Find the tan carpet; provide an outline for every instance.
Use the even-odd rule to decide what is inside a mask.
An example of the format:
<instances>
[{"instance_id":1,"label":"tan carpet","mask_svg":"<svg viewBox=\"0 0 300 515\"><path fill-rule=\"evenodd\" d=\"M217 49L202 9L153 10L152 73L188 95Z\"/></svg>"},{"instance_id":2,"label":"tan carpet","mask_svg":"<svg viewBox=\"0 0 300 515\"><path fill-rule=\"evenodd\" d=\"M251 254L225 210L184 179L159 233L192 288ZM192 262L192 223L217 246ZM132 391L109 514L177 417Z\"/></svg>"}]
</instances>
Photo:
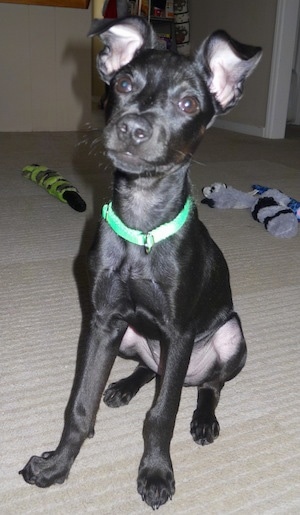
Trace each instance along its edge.
<instances>
[{"instance_id":1,"label":"tan carpet","mask_svg":"<svg viewBox=\"0 0 300 515\"><path fill-rule=\"evenodd\" d=\"M79 515L87 513L137 515L151 512L150 508L143 504L136 491L137 469L142 452L142 423L153 396L153 385L146 386L129 406L115 410L101 405L94 439L87 441L77 459L65 484L42 490L25 483L17 473L32 455L56 447L62 429L63 413L72 383L81 316L80 300L84 300L84 275L82 263L103 199L109 199L110 174L102 156L88 155L89 145L77 144L83 135L65 134L0 134L1 172L1 242L0 257L1 391L0 512L6 515L36 514ZM221 435L213 445L202 448L196 446L189 433L189 426L196 399L196 389L184 389L172 444L172 455L176 478L176 493L173 500L160 509L161 514L295 514L300 512L300 415L299 411L300 313L299 235L291 240L279 240L269 235L261 225L253 221L248 210L217 211L199 204L199 214L223 250L230 266L235 304L241 316L249 350L247 366L239 376L225 387L217 413L221 427ZM197 201L201 200L201 188L217 180L247 191L253 182L274 186L300 199L300 172L282 165L261 160L219 162L217 157L204 167L194 162L192 174ZM87 213L79 214L50 196L34 184L21 177L20 168L32 162L40 162L57 169L77 185L88 204ZM112 380L125 375L133 368L132 363L118 360L112 372Z\"/></svg>"}]
</instances>

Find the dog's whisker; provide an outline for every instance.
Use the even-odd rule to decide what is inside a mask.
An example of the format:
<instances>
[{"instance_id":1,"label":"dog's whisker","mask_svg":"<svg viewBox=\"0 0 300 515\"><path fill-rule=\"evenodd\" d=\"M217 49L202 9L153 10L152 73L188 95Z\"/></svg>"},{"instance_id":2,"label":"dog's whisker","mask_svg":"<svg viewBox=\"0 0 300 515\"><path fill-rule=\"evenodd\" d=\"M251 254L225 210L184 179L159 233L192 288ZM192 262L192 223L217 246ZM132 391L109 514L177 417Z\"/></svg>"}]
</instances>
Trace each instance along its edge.
<instances>
[{"instance_id":1,"label":"dog's whisker","mask_svg":"<svg viewBox=\"0 0 300 515\"><path fill-rule=\"evenodd\" d=\"M195 159L191 159L191 162L194 163L195 163L201 166L207 166L207 164L196 160Z\"/></svg>"},{"instance_id":2,"label":"dog's whisker","mask_svg":"<svg viewBox=\"0 0 300 515\"><path fill-rule=\"evenodd\" d=\"M103 136L101 133L98 137L92 140L90 146L92 147L90 148L96 147L101 144L103 143Z\"/></svg>"},{"instance_id":3,"label":"dog's whisker","mask_svg":"<svg viewBox=\"0 0 300 515\"><path fill-rule=\"evenodd\" d=\"M188 152L186 153L180 150L176 149L174 151L178 154L179 154L184 158L190 158L192 163L194 163L198 164L202 166L206 166L206 164L202 162L198 161L194 159L191 159L192 158L192 154Z\"/></svg>"},{"instance_id":4,"label":"dog's whisker","mask_svg":"<svg viewBox=\"0 0 300 515\"><path fill-rule=\"evenodd\" d=\"M192 154L184 152L181 150L174 148L173 151L177 153L178 154L179 154L185 158L186 157L191 157Z\"/></svg>"},{"instance_id":5,"label":"dog's whisker","mask_svg":"<svg viewBox=\"0 0 300 515\"><path fill-rule=\"evenodd\" d=\"M92 147L97 145L98 143L102 142L102 129L96 128L92 128L92 129L85 132L82 137L77 143L76 145L77 147L84 146L88 146ZM94 138L95 132L101 132L99 136L95 138L95 136Z\"/></svg>"},{"instance_id":6,"label":"dog's whisker","mask_svg":"<svg viewBox=\"0 0 300 515\"><path fill-rule=\"evenodd\" d=\"M84 123L82 128L83 130L87 130L89 131L94 129L93 124L92 126L91 122L88 122Z\"/></svg>"},{"instance_id":7,"label":"dog's whisker","mask_svg":"<svg viewBox=\"0 0 300 515\"><path fill-rule=\"evenodd\" d=\"M82 146L82 145L86 146L90 143L89 142L88 138L85 138L77 142L76 147Z\"/></svg>"},{"instance_id":8,"label":"dog's whisker","mask_svg":"<svg viewBox=\"0 0 300 515\"><path fill-rule=\"evenodd\" d=\"M86 122L82 127L82 132L92 132L102 130L98 127L91 124L93 123L90 122Z\"/></svg>"}]
</instances>

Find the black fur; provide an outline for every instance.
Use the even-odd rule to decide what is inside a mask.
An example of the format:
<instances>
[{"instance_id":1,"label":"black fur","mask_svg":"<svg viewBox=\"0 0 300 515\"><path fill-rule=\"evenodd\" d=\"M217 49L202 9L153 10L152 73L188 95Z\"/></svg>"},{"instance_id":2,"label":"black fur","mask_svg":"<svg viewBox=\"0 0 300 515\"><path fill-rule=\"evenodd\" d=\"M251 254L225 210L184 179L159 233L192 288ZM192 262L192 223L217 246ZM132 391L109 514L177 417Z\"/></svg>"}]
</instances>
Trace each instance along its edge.
<instances>
[{"instance_id":1,"label":"black fur","mask_svg":"<svg viewBox=\"0 0 300 515\"><path fill-rule=\"evenodd\" d=\"M192 417L191 432L195 442L202 445L213 442L220 432L215 411L223 385L240 371L246 360L246 347L239 319L233 308L228 270L224 257L198 218L197 209L194 203L187 221L177 233L156 244L148 255L143 247L128 242L115 234L103 219L90 255L92 315L84 352L79 362L69 403L66 412L65 425L59 445L55 451L31 459L21 472L27 482L43 487L64 481L86 437L93 435L97 409L117 353L137 360L139 364L131 376L109 386L104 395L104 400L109 406L118 407L128 403L143 385L155 377L160 378L156 398L146 417L144 425L144 451L138 472L138 490L143 500L155 510L174 495L175 484L170 452L170 445L183 384L198 387L197 405ZM215 115L225 112L237 102L241 95L244 81L259 61L260 49L235 43L226 33L219 31L208 38L191 59L156 49L155 35L144 20L131 18L112 22L95 21L90 34L100 34L106 46L98 58L97 65L102 78L111 83L108 122L105 132L105 143L108 155L116 166L112 199L114 211L128 227L146 232L175 218L182 209L191 190L188 172L191 158L205 130Z\"/></svg>"}]
</instances>

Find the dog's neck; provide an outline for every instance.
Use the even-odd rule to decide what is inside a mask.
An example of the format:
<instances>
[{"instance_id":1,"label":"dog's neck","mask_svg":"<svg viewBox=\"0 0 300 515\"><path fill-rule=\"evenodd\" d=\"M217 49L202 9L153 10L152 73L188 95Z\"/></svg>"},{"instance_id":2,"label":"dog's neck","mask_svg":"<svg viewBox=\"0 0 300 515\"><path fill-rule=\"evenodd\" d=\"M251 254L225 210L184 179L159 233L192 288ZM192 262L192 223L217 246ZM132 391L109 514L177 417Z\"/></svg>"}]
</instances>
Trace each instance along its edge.
<instances>
[{"instance_id":1,"label":"dog's neck","mask_svg":"<svg viewBox=\"0 0 300 515\"><path fill-rule=\"evenodd\" d=\"M114 182L114 190L112 202L114 211L119 217L128 227L146 232L150 231L154 228L170 221L177 216L182 209L191 190L188 172L189 165L185 165L167 174L143 175L142 176L125 173L120 170L116 170Z\"/></svg>"}]
</instances>

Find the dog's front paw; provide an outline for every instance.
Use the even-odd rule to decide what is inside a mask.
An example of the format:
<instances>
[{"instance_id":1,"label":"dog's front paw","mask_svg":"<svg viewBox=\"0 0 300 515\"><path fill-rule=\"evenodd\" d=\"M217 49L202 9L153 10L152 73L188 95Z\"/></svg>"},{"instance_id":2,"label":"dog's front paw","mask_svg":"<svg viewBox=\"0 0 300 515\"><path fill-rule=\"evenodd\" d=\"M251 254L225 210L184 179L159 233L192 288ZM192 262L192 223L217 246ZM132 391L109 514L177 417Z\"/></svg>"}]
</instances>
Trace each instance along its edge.
<instances>
[{"instance_id":1,"label":"dog's front paw","mask_svg":"<svg viewBox=\"0 0 300 515\"><path fill-rule=\"evenodd\" d=\"M120 380L117 382L110 384L104 393L103 398L106 405L110 407L118 407L122 406L127 405L136 394L137 390L131 382L126 378Z\"/></svg>"},{"instance_id":2,"label":"dog's front paw","mask_svg":"<svg viewBox=\"0 0 300 515\"><path fill-rule=\"evenodd\" d=\"M39 487L44 488L48 487L56 483L62 484L68 475L70 467L57 458L58 457L55 452L44 452L41 457L33 456L19 473L21 474L26 482L30 484L34 484Z\"/></svg>"},{"instance_id":3,"label":"dog's front paw","mask_svg":"<svg viewBox=\"0 0 300 515\"><path fill-rule=\"evenodd\" d=\"M138 476L138 492L146 503L154 510L158 509L162 505L166 503L174 495L175 489L175 482L172 470L162 471L158 469L154 471L146 466L145 468L141 469Z\"/></svg>"},{"instance_id":4,"label":"dog's front paw","mask_svg":"<svg viewBox=\"0 0 300 515\"><path fill-rule=\"evenodd\" d=\"M192 437L197 444L201 445L205 445L210 444L219 436L220 428L219 424L214 414L204 416L206 415L201 414L198 410L194 410L190 428Z\"/></svg>"}]
</instances>

